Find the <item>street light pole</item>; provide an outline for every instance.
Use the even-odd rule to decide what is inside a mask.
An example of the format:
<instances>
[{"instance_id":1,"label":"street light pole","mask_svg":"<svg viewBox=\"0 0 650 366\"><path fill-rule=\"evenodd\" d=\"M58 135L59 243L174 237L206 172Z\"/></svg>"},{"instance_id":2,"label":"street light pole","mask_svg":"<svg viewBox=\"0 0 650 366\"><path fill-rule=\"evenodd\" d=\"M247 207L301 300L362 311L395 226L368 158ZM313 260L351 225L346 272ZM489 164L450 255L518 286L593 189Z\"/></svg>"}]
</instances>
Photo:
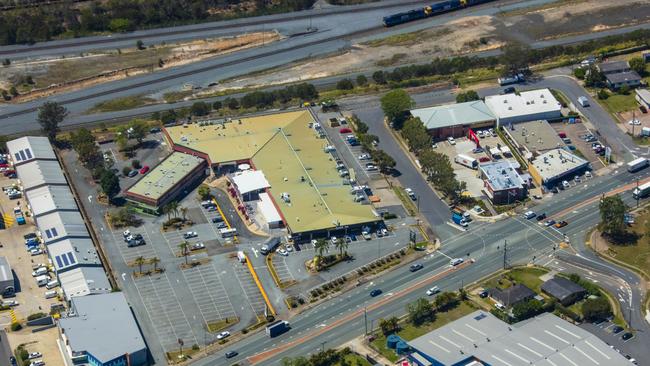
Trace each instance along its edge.
<instances>
[{"instance_id":1,"label":"street light pole","mask_svg":"<svg viewBox=\"0 0 650 366\"><path fill-rule=\"evenodd\" d=\"M367 309L368 308L364 307L364 321L365 329L365 333L366 337L368 335L368 331L367 316Z\"/></svg>"},{"instance_id":2,"label":"street light pole","mask_svg":"<svg viewBox=\"0 0 650 366\"><path fill-rule=\"evenodd\" d=\"M637 178L636 183L636 188L637 192L636 199L636 206L638 209L639 205L639 201L640 195L637 193L639 193L638 188L639 190L639 181Z\"/></svg>"}]
</instances>

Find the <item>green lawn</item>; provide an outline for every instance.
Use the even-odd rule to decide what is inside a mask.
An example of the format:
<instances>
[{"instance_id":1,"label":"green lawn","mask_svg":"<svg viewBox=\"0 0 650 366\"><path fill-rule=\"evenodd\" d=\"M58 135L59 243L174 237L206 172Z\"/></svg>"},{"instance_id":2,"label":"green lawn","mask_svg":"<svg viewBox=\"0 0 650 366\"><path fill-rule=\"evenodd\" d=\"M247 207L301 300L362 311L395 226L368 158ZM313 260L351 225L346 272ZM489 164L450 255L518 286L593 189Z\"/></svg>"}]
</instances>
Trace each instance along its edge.
<instances>
[{"instance_id":1,"label":"green lawn","mask_svg":"<svg viewBox=\"0 0 650 366\"><path fill-rule=\"evenodd\" d=\"M484 284L484 288L492 288L497 287L503 289L512 286L513 281L519 284L522 284L539 293L541 285L543 282L539 277L549 272L548 270L534 267L529 268L525 267L523 268L516 268L490 280Z\"/></svg>"},{"instance_id":2,"label":"green lawn","mask_svg":"<svg viewBox=\"0 0 650 366\"><path fill-rule=\"evenodd\" d=\"M607 99L603 100L598 100L601 104L606 109L611 113L614 114L622 112L627 111L633 110L637 108L637 103L634 97L634 93L631 91L628 95L612 94Z\"/></svg>"},{"instance_id":3,"label":"green lawn","mask_svg":"<svg viewBox=\"0 0 650 366\"><path fill-rule=\"evenodd\" d=\"M631 230L638 234L639 238L636 243L627 245L610 245L609 247L608 254L616 259L635 267L644 270L645 270L647 274L650 267L650 238L645 234L647 223L650 219L650 207L648 206L639 211L635 218L635 224L631 225Z\"/></svg>"},{"instance_id":4,"label":"green lawn","mask_svg":"<svg viewBox=\"0 0 650 366\"><path fill-rule=\"evenodd\" d=\"M347 361L347 365L356 366L371 366L371 364L363 357L357 354L353 353L346 356L344 357L345 361ZM333 366L340 366L341 364L340 362Z\"/></svg>"},{"instance_id":5,"label":"green lawn","mask_svg":"<svg viewBox=\"0 0 650 366\"><path fill-rule=\"evenodd\" d=\"M133 96L118 98L98 103L88 110L88 113L106 112L119 111L131 109L154 103L156 102L155 100L144 96L145 95L136 95Z\"/></svg>"},{"instance_id":6,"label":"green lawn","mask_svg":"<svg viewBox=\"0 0 650 366\"><path fill-rule=\"evenodd\" d=\"M404 188L396 186L394 186L394 191L399 198L401 200L404 207L407 211L410 216L415 216L417 212L417 207L413 200L409 197Z\"/></svg>"},{"instance_id":7,"label":"green lawn","mask_svg":"<svg viewBox=\"0 0 650 366\"><path fill-rule=\"evenodd\" d=\"M405 340L409 341L419 337L435 329L439 328L472 312L478 309L476 306L468 301L463 301L456 308L443 312L436 312L436 318L433 322L429 322L417 327L407 322L400 323L401 330L396 334ZM386 337L378 331L378 336L372 343L375 349L379 351L382 355L392 362L396 362L398 358L397 354L392 350L386 347Z\"/></svg>"}]
</instances>

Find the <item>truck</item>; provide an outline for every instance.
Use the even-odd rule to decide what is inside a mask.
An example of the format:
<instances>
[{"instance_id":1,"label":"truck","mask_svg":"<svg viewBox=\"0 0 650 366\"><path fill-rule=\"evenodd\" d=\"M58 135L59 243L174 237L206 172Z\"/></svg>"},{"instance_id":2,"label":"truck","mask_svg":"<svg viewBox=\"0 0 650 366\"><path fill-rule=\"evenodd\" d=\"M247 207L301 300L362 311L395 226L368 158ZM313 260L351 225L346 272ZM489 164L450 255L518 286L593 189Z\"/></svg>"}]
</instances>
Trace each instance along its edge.
<instances>
[{"instance_id":1,"label":"truck","mask_svg":"<svg viewBox=\"0 0 650 366\"><path fill-rule=\"evenodd\" d=\"M477 169L478 167L478 160L472 157L467 156L462 154L458 154L455 158L455 162L459 164L467 167L473 169Z\"/></svg>"},{"instance_id":2,"label":"truck","mask_svg":"<svg viewBox=\"0 0 650 366\"><path fill-rule=\"evenodd\" d=\"M282 240L278 237L271 237L263 244L260 250L260 251L263 255L267 255L268 254L275 250L278 246Z\"/></svg>"},{"instance_id":3,"label":"truck","mask_svg":"<svg viewBox=\"0 0 650 366\"><path fill-rule=\"evenodd\" d=\"M645 168L649 165L650 165L650 161L648 159L644 158L638 158L636 159L631 161L627 163L627 168L628 172L633 173Z\"/></svg>"},{"instance_id":4,"label":"truck","mask_svg":"<svg viewBox=\"0 0 650 366\"><path fill-rule=\"evenodd\" d=\"M451 211L452 215L452 221L456 224L463 227L467 227L468 225L467 221L466 220L466 216L463 211L459 208L455 207L453 207Z\"/></svg>"},{"instance_id":5,"label":"truck","mask_svg":"<svg viewBox=\"0 0 650 366\"><path fill-rule=\"evenodd\" d=\"M523 74L519 73L520 74L506 76L498 78L498 83L502 86L518 83L524 81L525 78Z\"/></svg>"},{"instance_id":6,"label":"truck","mask_svg":"<svg viewBox=\"0 0 650 366\"><path fill-rule=\"evenodd\" d=\"M638 199L643 198L649 195L650 193L650 182L643 184L633 190L632 194L633 194L634 199Z\"/></svg>"},{"instance_id":7,"label":"truck","mask_svg":"<svg viewBox=\"0 0 650 366\"><path fill-rule=\"evenodd\" d=\"M266 326L266 334L270 337L272 338L281 334L289 330L290 326L289 322L282 320L278 320Z\"/></svg>"},{"instance_id":8,"label":"truck","mask_svg":"<svg viewBox=\"0 0 650 366\"><path fill-rule=\"evenodd\" d=\"M16 207L14 210L14 214L16 218L16 223L17 221L18 225L24 225L26 222L24 216L20 207Z\"/></svg>"}]
</instances>

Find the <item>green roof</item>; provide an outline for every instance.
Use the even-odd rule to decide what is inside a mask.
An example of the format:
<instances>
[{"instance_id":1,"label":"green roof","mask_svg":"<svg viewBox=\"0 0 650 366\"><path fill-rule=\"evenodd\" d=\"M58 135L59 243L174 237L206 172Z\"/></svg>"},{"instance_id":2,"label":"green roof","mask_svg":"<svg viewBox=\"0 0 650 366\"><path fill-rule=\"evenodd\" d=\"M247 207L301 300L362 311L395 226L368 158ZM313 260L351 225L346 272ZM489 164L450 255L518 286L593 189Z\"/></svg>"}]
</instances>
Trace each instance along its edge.
<instances>
[{"instance_id":1,"label":"green roof","mask_svg":"<svg viewBox=\"0 0 650 366\"><path fill-rule=\"evenodd\" d=\"M137 183L127 190L127 195L128 193L144 196L152 199L157 200L165 193L172 188L184 177L198 166L205 161L201 158L178 152L174 152L140 179Z\"/></svg>"},{"instance_id":2,"label":"green roof","mask_svg":"<svg viewBox=\"0 0 650 366\"><path fill-rule=\"evenodd\" d=\"M370 205L363 205L353 201L354 196L350 194L350 186L344 185L331 155L323 150L328 144L327 140L318 138L316 131L308 126L314 121L309 112L303 111L293 118L292 122L279 129L267 143L253 156L252 161L256 168L263 171L271 186L270 192L280 209L288 225L292 232L304 232L332 228L339 225L344 226L373 222L378 220ZM285 202L281 196L286 193L290 195L290 203Z\"/></svg>"},{"instance_id":3,"label":"green roof","mask_svg":"<svg viewBox=\"0 0 650 366\"><path fill-rule=\"evenodd\" d=\"M427 129L432 129L462 125L467 125L484 122L494 121L495 117L487 106L483 101L478 100L464 103L451 104L411 110L411 114L415 117L419 117Z\"/></svg>"}]
</instances>

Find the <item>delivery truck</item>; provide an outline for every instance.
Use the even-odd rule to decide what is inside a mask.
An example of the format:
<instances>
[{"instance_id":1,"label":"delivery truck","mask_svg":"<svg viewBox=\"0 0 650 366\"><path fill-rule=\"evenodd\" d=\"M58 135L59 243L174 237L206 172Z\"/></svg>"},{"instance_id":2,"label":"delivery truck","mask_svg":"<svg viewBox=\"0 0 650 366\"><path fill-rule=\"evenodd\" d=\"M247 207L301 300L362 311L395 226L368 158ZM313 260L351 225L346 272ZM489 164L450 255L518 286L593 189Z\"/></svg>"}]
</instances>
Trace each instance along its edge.
<instances>
[{"instance_id":1,"label":"delivery truck","mask_svg":"<svg viewBox=\"0 0 650 366\"><path fill-rule=\"evenodd\" d=\"M289 322L283 320L279 320L277 321L272 323L267 326L266 327L266 334L270 337L272 338L281 334L289 330L290 326Z\"/></svg>"},{"instance_id":2,"label":"delivery truck","mask_svg":"<svg viewBox=\"0 0 650 366\"><path fill-rule=\"evenodd\" d=\"M478 167L478 160L474 158L462 154L458 154L455 158L455 162L462 165L472 169L477 169Z\"/></svg>"}]
</instances>

